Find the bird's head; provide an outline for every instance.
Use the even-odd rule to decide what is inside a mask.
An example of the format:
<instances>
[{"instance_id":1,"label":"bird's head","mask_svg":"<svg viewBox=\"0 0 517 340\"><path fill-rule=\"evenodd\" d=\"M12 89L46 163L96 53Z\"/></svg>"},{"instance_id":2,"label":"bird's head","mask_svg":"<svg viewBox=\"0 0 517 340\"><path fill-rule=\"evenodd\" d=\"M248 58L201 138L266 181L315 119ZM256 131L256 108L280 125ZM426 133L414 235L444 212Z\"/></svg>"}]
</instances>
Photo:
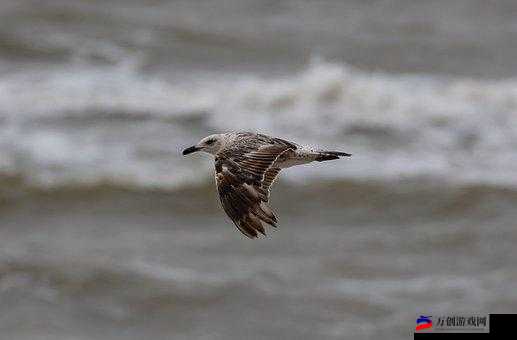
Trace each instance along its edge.
<instances>
[{"instance_id":1,"label":"bird's head","mask_svg":"<svg viewBox=\"0 0 517 340\"><path fill-rule=\"evenodd\" d=\"M202 139L195 145L190 147L183 150L182 154L185 155L195 152L200 151L206 152L214 155L223 147L224 141L224 134L213 134Z\"/></svg>"}]
</instances>

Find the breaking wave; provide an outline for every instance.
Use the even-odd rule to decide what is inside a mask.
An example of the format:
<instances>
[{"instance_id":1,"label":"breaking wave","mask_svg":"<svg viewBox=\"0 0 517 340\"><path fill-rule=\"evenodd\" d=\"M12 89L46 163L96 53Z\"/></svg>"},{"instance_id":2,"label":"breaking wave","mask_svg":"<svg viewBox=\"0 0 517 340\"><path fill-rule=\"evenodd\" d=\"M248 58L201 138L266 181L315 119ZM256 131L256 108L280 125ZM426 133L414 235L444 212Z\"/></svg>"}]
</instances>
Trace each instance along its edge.
<instances>
[{"instance_id":1,"label":"breaking wave","mask_svg":"<svg viewBox=\"0 0 517 340\"><path fill-rule=\"evenodd\" d=\"M223 76L216 74L177 79L143 74L137 57L112 66L95 66L78 63L53 69L16 72L0 78L0 173L2 177L19 178L30 186L42 188L110 183L131 188L156 188L173 189L206 183L211 177L208 160L197 157L184 159L179 151L206 134L221 131L251 129L311 144L316 144L353 153L354 157L344 163L329 163L324 167L310 167L292 170L291 181L304 181L305 177L340 180L374 179L381 182L420 177L440 178L451 182L505 186L515 186L517 173L517 79L497 81L439 77L427 75L397 75L359 70L349 66L316 60L297 74L276 78L253 75Z\"/></svg>"}]
</instances>

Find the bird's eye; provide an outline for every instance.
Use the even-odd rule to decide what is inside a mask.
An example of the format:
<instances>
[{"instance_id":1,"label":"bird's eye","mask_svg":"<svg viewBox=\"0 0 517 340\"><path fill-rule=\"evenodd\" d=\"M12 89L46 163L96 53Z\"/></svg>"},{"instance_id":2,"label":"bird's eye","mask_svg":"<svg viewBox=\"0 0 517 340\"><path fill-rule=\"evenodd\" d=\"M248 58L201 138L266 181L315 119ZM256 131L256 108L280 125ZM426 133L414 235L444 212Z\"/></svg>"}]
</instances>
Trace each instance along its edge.
<instances>
[{"instance_id":1,"label":"bird's eye","mask_svg":"<svg viewBox=\"0 0 517 340\"><path fill-rule=\"evenodd\" d=\"M205 143L208 145L212 145L215 141L214 139L209 139L211 140L207 140Z\"/></svg>"}]
</instances>

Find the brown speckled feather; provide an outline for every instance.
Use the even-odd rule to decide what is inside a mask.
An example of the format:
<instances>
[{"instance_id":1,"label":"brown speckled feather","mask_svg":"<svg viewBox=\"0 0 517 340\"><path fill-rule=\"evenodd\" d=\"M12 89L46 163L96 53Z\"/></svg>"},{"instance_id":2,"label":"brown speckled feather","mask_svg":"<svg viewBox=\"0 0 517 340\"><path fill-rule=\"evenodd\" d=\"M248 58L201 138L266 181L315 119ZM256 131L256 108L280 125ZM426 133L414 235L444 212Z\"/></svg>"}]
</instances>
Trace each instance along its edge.
<instances>
[{"instance_id":1,"label":"brown speckled feather","mask_svg":"<svg viewBox=\"0 0 517 340\"><path fill-rule=\"evenodd\" d=\"M250 138L246 138L246 134L242 133L240 140L218 153L215 160L216 182L221 202L224 210L241 232L248 237L253 238L257 237L259 233L265 235L264 223L276 227L277 218L267 204L269 197L269 189L281 169L274 167L275 160L286 151L295 149L296 145L286 141L261 135L250 134Z\"/></svg>"}]
</instances>

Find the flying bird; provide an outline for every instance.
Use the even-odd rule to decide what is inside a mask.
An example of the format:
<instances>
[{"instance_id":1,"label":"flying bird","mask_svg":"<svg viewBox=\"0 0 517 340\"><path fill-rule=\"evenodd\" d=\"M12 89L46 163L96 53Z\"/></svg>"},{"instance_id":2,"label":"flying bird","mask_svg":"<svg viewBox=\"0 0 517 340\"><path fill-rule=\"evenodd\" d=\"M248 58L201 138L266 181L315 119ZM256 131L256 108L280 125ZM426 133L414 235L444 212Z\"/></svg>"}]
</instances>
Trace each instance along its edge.
<instances>
[{"instance_id":1,"label":"flying bird","mask_svg":"<svg viewBox=\"0 0 517 340\"><path fill-rule=\"evenodd\" d=\"M352 155L344 152L316 150L282 139L250 132L229 132L231 133L214 134L201 139L199 143L183 150L182 154L187 155L198 151L202 151L214 155L215 159L215 179L222 207L240 231L249 238L256 238L259 233L266 235L263 223L276 227L278 219L267 204L269 200L270 188L277 176L282 169L315 161L319 162L337 159L343 156L348 157Z\"/></svg>"}]
</instances>

